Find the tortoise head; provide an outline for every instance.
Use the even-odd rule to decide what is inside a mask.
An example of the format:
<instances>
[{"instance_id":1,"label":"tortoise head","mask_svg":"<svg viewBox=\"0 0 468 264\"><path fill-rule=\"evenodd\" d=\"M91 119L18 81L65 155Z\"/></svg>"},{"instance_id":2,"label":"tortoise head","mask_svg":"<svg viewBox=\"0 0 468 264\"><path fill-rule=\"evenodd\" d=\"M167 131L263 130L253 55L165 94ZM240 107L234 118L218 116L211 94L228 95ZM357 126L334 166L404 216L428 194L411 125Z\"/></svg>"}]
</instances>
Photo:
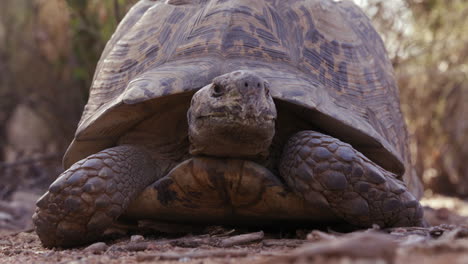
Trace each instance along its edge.
<instances>
[{"instance_id":1,"label":"tortoise head","mask_svg":"<svg viewBox=\"0 0 468 264\"><path fill-rule=\"evenodd\" d=\"M265 157L267 153L275 132L275 122L277 114L275 105L269 91L269 83L258 75L250 71L235 71L215 78L212 83L204 87L194 94L188 114L190 149L190 153L194 155L205 155L225 157L239 157L246 158Z\"/></svg>"}]
</instances>

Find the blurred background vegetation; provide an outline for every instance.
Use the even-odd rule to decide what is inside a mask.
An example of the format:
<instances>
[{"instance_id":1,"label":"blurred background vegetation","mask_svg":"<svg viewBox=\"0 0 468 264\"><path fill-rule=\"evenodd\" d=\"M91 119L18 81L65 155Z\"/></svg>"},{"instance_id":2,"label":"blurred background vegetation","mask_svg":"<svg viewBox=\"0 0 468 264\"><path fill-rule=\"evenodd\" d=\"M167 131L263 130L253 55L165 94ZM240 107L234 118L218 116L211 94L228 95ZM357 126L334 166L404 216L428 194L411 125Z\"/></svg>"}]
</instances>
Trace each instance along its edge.
<instances>
[{"instance_id":1,"label":"blurred background vegetation","mask_svg":"<svg viewBox=\"0 0 468 264\"><path fill-rule=\"evenodd\" d=\"M2 0L0 4L0 199L8 199L13 192L20 188L43 190L61 171L61 157L72 138L87 97L95 66L107 40L124 14L136 0ZM435 192L468 198L468 145L468 122L468 33L468 0L356 0L371 18L386 43L399 82L402 104L411 136L411 149L415 166L430 193Z\"/></svg>"}]
</instances>

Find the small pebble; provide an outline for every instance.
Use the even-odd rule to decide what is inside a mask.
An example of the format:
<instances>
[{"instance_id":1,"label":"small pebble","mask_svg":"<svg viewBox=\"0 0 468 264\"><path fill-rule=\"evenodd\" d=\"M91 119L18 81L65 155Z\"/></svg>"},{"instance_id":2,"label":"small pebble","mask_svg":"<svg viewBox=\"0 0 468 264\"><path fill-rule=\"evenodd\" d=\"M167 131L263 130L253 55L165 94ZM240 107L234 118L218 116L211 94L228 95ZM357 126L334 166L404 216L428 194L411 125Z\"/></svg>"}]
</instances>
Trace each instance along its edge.
<instances>
[{"instance_id":1,"label":"small pebble","mask_svg":"<svg viewBox=\"0 0 468 264\"><path fill-rule=\"evenodd\" d=\"M133 242L139 242L144 241L145 238L143 236L139 235L132 235L130 241Z\"/></svg>"},{"instance_id":2,"label":"small pebble","mask_svg":"<svg viewBox=\"0 0 468 264\"><path fill-rule=\"evenodd\" d=\"M90 252L96 254L102 253L108 249L108 246L103 242L98 242L89 246L84 249L85 252Z\"/></svg>"},{"instance_id":3,"label":"small pebble","mask_svg":"<svg viewBox=\"0 0 468 264\"><path fill-rule=\"evenodd\" d=\"M11 246L12 244L10 241L6 240L0 240L0 246Z\"/></svg>"}]
</instances>

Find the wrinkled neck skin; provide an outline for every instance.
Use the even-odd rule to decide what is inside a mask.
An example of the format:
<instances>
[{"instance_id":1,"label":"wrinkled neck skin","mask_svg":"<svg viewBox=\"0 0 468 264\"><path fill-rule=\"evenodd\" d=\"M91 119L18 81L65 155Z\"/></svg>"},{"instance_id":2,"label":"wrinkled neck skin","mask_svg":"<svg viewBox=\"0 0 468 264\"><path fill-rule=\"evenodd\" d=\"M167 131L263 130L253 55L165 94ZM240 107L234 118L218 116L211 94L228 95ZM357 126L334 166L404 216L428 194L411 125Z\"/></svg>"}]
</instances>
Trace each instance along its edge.
<instances>
[{"instance_id":1,"label":"wrinkled neck skin","mask_svg":"<svg viewBox=\"0 0 468 264\"><path fill-rule=\"evenodd\" d=\"M198 155L220 157L250 159L262 159L268 156L268 151L275 133L275 121L277 117L276 107L270 94L268 82L251 71L236 71L215 78L212 83L199 90L192 98L190 107L187 114L188 118L190 149L190 154L197 156Z\"/></svg>"}]
</instances>

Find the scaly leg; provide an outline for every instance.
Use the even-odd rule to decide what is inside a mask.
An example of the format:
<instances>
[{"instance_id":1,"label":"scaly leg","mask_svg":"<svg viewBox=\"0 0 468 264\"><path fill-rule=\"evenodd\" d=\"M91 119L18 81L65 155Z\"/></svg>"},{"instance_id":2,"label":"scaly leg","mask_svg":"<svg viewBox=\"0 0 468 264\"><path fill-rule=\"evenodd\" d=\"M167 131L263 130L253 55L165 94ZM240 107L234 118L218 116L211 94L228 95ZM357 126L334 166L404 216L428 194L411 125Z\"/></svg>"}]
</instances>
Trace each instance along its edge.
<instances>
[{"instance_id":1,"label":"scaly leg","mask_svg":"<svg viewBox=\"0 0 468 264\"><path fill-rule=\"evenodd\" d=\"M134 146L126 145L107 149L79 161L62 173L43 196L38 200L36 211L33 218L37 233L45 247L69 247L91 242L101 237L104 233L123 212L132 200L147 186L157 180L159 174L159 170L149 154L144 150Z\"/></svg>"},{"instance_id":2,"label":"scaly leg","mask_svg":"<svg viewBox=\"0 0 468 264\"><path fill-rule=\"evenodd\" d=\"M376 223L381 227L410 226L423 226L423 210L416 198L411 194L402 181L398 179L396 175L380 167L349 145L335 138L313 131L303 131L296 134L290 139L285 147L280 165L280 173L291 188L301 194L312 203L316 199L325 200L335 214L353 225L364 227L369 227Z\"/></svg>"}]
</instances>

